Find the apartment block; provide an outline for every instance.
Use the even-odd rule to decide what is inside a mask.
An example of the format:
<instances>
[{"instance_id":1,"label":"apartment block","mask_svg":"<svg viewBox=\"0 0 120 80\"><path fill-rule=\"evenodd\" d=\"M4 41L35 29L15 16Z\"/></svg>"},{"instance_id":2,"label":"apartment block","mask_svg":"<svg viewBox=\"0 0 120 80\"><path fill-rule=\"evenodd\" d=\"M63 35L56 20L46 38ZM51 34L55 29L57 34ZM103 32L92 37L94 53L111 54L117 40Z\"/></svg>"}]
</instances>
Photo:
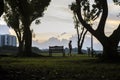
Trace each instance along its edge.
<instances>
[{"instance_id":1,"label":"apartment block","mask_svg":"<svg viewBox=\"0 0 120 80\"><path fill-rule=\"evenodd\" d=\"M3 35L0 35L0 47L5 46L14 46L14 48L17 44L16 36L11 35L7 34Z\"/></svg>"}]
</instances>

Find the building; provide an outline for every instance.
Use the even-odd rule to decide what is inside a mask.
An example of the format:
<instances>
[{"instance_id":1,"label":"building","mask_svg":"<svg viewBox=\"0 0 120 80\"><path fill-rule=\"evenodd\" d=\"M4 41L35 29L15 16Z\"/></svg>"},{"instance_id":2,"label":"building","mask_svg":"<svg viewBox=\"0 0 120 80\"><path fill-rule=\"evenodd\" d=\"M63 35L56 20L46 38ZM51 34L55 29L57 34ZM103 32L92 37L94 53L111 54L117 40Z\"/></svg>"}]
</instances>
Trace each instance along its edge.
<instances>
[{"instance_id":1,"label":"building","mask_svg":"<svg viewBox=\"0 0 120 80\"><path fill-rule=\"evenodd\" d=\"M16 36L11 35L7 34L3 35L0 35L0 47L5 46L12 46L16 47L17 45L17 43Z\"/></svg>"}]
</instances>

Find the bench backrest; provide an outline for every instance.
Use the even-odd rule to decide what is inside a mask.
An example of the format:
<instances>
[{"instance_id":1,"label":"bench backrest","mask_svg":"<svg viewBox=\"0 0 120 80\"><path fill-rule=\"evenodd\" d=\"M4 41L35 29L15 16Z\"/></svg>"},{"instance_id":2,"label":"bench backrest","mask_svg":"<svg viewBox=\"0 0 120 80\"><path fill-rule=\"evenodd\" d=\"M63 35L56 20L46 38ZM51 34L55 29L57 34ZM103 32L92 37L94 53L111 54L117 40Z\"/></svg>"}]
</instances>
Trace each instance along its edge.
<instances>
[{"instance_id":1,"label":"bench backrest","mask_svg":"<svg viewBox=\"0 0 120 80\"><path fill-rule=\"evenodd\" d=\"M64 48L63 46L49 46L49 52L50 52L54 53L52 52L57 53L62 52L63 54Z\"/></svg>"},{"instance_id":2,"label":"bench backrest","mask_svg":"<svg viewBox=\"0 0 120 80\"><path fill-rule=\"evenodd\" d=\"M64 46L49 46L49 55L52 56L52 53L63 53L63 57L64 55L65 57Z\"/></svg>"}]
</instances>

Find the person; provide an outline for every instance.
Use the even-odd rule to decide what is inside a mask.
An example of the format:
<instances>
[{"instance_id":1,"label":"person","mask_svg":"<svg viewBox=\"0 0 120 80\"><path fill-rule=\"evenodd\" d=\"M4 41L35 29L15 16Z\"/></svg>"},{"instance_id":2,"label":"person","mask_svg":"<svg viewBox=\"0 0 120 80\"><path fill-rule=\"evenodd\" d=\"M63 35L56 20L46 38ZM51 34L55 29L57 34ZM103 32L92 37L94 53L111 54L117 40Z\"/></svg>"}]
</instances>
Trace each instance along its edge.
<instances>
[{"instance_id":1,"label":"person","mask_svg":"<svg viewBox=\"0 0 120 80\"><path fill-rule=\"evenodd\" d=\"M72 41L70 40L68 45L69 47L69 51L68 55L72 56L71 55L72 49Z\"/></svg>"},{"instance_id":2,"label":"person","mask_svg":"<svg viewBox=\"0 0 120 80\"><path fill-rule=\"evenodd\" d=\"M87 48L88 56L90 56L91 51L89 47Z\"/></svg>"}]
</instances>

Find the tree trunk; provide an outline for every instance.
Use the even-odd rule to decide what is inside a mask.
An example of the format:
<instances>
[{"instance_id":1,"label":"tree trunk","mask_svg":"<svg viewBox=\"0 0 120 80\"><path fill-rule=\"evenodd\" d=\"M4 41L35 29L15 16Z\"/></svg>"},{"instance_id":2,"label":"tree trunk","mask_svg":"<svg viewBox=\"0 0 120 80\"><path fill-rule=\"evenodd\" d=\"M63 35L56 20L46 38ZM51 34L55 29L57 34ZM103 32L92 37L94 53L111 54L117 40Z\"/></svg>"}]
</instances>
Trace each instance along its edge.
<instances>
[{"instance_id":1,"label":"tree trunk","mask_svg":"<svg viewBox=\"0 0 120 80\"><path fill-rule=\"evenodd\" d=\"M118 59L119 56L118 55L117 49L118 45L115 45L114 46L115 42L111 42L107 41L107 42L103 44L103 58L110 60L114 60Z\"/></svg>"},{"instance_id":2,"label":"tree trunk","mask_svg":"<svg viewBox=\"0 0 120 80\"><path fill-rule=\"evenodd\" d=\"M24 32L25 36L25 52L26 56L31 56L32 52L32 47L31 49L32 45L32 34L30 29L29 28L29 27L25 29L25 34Z\"/></svg>"},{"instance_id":3,"label":"tree trunk","mask_svg":"<svg viewBox=\"0 0 120 80\"><path fill-rule=\"evenodd\" d=\"M78 54L83 54L83 52L82 52L82 46L83 46L84 40L85 39L85 36L87 32L87 30L86 30L85 33L84 30L82 32L80 37L78 37ZM83 32L84 32L84 33Z\"/></svg>"},{"instance_id":4,"label":"tree trunk","mask_svg":"<svg viewBox=\"0 0 120 80\"><path fill-rule=\"evenodd\" d=\"M23 56L24 48L24 37L23 37L21 32L19 28L18 30L14 28L14 30L18 39L19 44L18 48L18 52L17 56Z\"/></svg>"},{"instance_id":5,"label":"tree trunk","mask_svg":"<svg viewBox=\"0 0 120 80\"><path fill-rule=\"evenodd\" d=\"M82 54L82 47L80 45L80 41L78 41L78 54Z\"/></svg>"},{"instance_id":6,"label":"tree trunk","mask_svg":"<svg viewBox=\"0 0 120 80\"><path fill-rule=\"evenodd\" d=\"M18 56L23 56L24 48L23 43L21 42L19 42L18 51Z\"/></svg>"},{"instance_id":7,"label":"tree trunk","mask_svg":"<svg viewBox=\"0 0 120 80\"><path fill-rule=\"evenodd\" d=\"M23 36L24 34L24 41L25 39L24 43L25 41L24 46L24 52L25 56L31 56L32 52L31 48L32 44L32 34L30 28L31 21L30 20L31 17L30 13L31 15L30 11L31 11L29 3L28 4L27 0L21 0L17 1L19 2L19 11L22 17L22 19L21 20L24 27L24 31L23 29L24 33Z\"/></svg>"}]
</instances>

